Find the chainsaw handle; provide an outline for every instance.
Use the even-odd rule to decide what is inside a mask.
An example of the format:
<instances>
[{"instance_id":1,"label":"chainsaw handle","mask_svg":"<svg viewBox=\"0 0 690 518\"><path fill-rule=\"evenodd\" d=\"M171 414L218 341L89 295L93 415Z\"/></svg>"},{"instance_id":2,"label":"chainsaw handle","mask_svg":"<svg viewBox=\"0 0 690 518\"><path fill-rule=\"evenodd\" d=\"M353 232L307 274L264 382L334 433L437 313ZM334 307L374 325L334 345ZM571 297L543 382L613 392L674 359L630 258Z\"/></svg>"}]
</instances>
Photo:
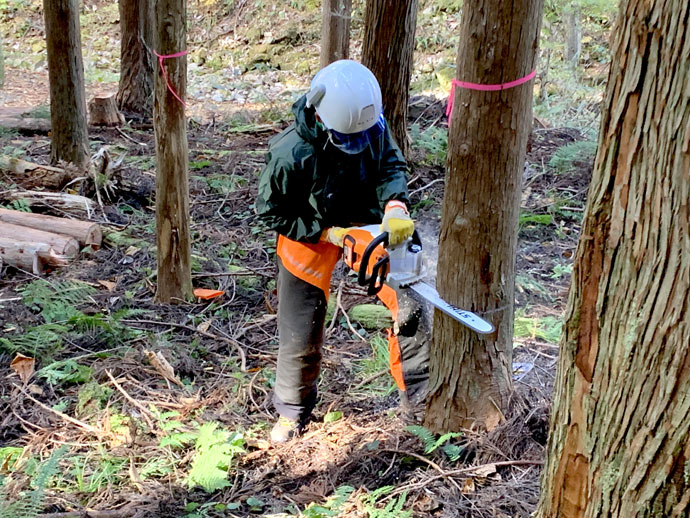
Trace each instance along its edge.
<instances>
[{"instance_id":1,"label":"chainsaw handle","mask_svg":"<svg viewBox=\"0 0 690 518\"><path fill-rule=\"evenodd\" d=\"M384 249L388 244L389 236L388 232L384 232L373 239L368 245L362 255L358 276L358 283L362 286L367 286L367 293L370 295L375 295L381 290L387 274L387 270L390 260L388 255L380 259L373 265L371 276L367 277L367 272L371 255L378 246L383 244Z\"/></svg>"}]
</instances>

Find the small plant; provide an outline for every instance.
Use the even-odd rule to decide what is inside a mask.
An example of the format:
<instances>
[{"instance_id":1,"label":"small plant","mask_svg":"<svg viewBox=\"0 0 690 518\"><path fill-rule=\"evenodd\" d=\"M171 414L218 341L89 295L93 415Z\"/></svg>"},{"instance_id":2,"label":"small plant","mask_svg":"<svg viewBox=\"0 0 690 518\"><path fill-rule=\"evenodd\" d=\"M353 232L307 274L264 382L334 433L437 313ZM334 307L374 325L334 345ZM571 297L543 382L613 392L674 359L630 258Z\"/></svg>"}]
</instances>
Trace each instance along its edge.
<instances>
[{"instance_id":1,"label":"small plant","mask_svg":"<svg viewBox=\"0 0 690 518\"><path fill-rule=\"evenodd\" d=\"M0 518L37 518L43 511L43 504L45 496L45 491L52 478L57 474L59 462L66 452L67 448L64 446L53 452L46 462L36 464L36 469L31 476L31 482L32 490L20 494L18 499L12 502L8 502L8 497L0 486Z\"/></svg>"},{"instance_id":2,"label":"small plant","mask_svg":"<svg viewBox=\"0 0 690 518\"><path fill-rule=\"evenodd\" d=\"M344 485L338 487L335 491L334 495L329 498L325 503L321 505L313 503L308 506L302 513L303 518L323 518L340 516L342 507L355 489L350 486Z\"/></svg>"},{"instance_id":3,"label":"small plant","mask_svg":"<svg viewBox=\"0 0 690 518\"><path fill-rule=\"evenodd\" d=\"M515 315L514 330L514 336L517 338L538 338L549 343L557 344L560 340L562 332L562 320L556 317L551 316L539 317L527 317L519 312Z\"/></svg>"},{"instance_id":4,"label":"small plant","mask_svg":"<svg viewBox=\"0 0 690 518\"><path fill-rule=\"evenodd\" d=\"M549 162L550 166L560 173L564 173L570 171L577 164L591 164L596 153L597 147L597 143L589 140L583 140L560 147L554 154Z\"/></svg>"},{"instance_id":5,"label":"small plant","mask_svg":"<svg viewBox=\"0 0 690 518\"><path fill-rule=\"evenodd\" d=\"M375 490L362 498L364 510L367 514L368 518L410 518L412 515L412 511L402 511L407 497L407 491L396 497L390 498L388 503L383 508L379 507L378 501L383 497L387 495L393 491L394 486L384 486Z\"/></svg>"},{"instance_id":6,"label":"small plant","mask_svg":"<svg viewBox=\"0 0 690 518\"><path fill-rule=\"evenodd\" d=\"M45 324L28 329L25 333L8 338L0 337L0 350L3 349L11 353L20 352L36 357L46 353L53 353L62 343L62 337L68 332L69 328L59 324Z\"/></svg>"},{"instance_id":7,"label":"small plant","mask_svg":"<svg viewBox=\"0 0 690 518\"><path fill-rule=\"evenodd\" d=\"M84 302L89 297L96 292L95 288L83 282L75 280L69 280L51 283L43 279L38 279L19 290L22 295L24 303L29 307L40 312L46 323L65 322L79 313L76 307Z\"/></svg>"},{"instance_id":8,"label":"small plant","mask_svg":"<svg viewBox=\"0 0 690 518\"><path fill-rule=\"evenodd\" d=\"M357 361L359 374L363 378L370 378L374 376L378 373L386 372L389 367L389 361L388 344L386 338L380 334L376 334L372 338L370 342L372 353L370 357ZM372 381L368 386L370 391L376 394L383 395L391 394L395 389L395 385L391 376L381 375Z\"/></svg>"},{"instance_id":9,"label":"small plant","mask_svg":"<svg viewBox=\"0 0 690 518\"><path fill-rule=\"evenodd\" d=\"M199 486L209 493L229 486L228 475L228 470L235 455L244 452L245 441L241 434L220 429L217 423L206 423L199 428L199 433L195 443L196 452L193 458L188 476L188 484L190 488Z\"/></svg>"},{"instance_id":10,"label":"small plant","mask_svg":"<svg viewBox=\"0 0 690 518\"><path fill-rule=\"evenodd\" d=\"M462 436L462 434L452 432L444 434L437 438L433 433L423 426L415 425L409 425L404 429L410 432L421 440L425 448L425 453L429 454L440 448L452 462L459 460L462 449L457 445L446 443L450 440Z\"/></svg>"},{"instance_id":11,"label":"small plant","mask_svg":"<svg viewBox=\"0 0 690 518\"><path fill-rule=\"evenodd\" d=\"M432 126L423 131L420 130L419 124L413 124L410 130L410 135L414 146L420 149L426 153L424 163L433 166L440 166L444 165L446 161L448 140L448 132L447 128Z\"/></svg>"},{"instance_id":12,"label":"small plant","mask_svg":"<svg viewBox=\"0 0 690 518\"><path fill-rule=\"evenodd\" d=\"M37 376L45 379L51 386L75 383L84 383L90 380L93 374L93 368L78 364L75 360L71 359L66 360L54 362L41 369L37 372Z\"/></svg>"}]
</instances>

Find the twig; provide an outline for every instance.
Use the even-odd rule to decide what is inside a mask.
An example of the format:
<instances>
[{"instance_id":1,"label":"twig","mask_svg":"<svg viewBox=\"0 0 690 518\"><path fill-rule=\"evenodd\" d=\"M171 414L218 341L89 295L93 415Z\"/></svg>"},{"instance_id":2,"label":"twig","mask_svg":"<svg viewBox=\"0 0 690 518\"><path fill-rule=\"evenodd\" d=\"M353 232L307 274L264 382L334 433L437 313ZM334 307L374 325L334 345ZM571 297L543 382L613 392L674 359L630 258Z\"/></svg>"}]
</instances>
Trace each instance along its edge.
<instances>
[{"instance_id":1,"label":"twig","mask_svg":"<svg viewBox=\"0 0 690 518\"><path fill-rule=\"evenodd\" d=\"M153 423L150 417L150 412L141 404L129 395L115 379L109 370L105 370L106 373L117 390L132 404L136 407L142 412L142 416L148 425L150 430L153 431L154 427Z\"/></svg>"},{"instance_id":2,"label":"twig","mask_svg":"<svg viewBox=\"0 0 690 518\"><path fill-rule=\"evenodd\" d=\"M191 331L212 339L222 341L233 345L237 350L241 360L241 372L247 372L246 359L246 355L240 343L234 339L223 336L215 335L211 333L197 329L194 327L172 322L163 322L152 320L123 320L120 322L131 324L151 324L169 327L174 327Z\"/></svg>"},{"instance_id":3,"label":"twig","mask_svg":"<svg viewBox=\"0 0 690 518\"><path fill-rule=\"evenodd\" d=\"M230 272L218 272L220 273L212 272L200 273L191 275L193 278L216 277L224 277L231 276L235 277L246 276L254 276L258 275L267 277L272 279L276 276L272 273L268 273L260 270L246 268L245 270Z\"/></svg>"},{"instance_id":4,"label":"twig","mask_svg":"<svg viewBox=\"0 0 690 518\"><path fill-rule=\"evenodd\" d=\"M329 336L330 334L335 325L335 324L339 309L339 305L336 303L331 321L326 331ZM345 281L341 280L338 287L336 300L339 301L341 297L342 291Z\"/></svg>"},{"instance_id":5,"label":"twig","mask_svg":"<svg viewBox=\"0 0 690 518\"><path fill-rule=\"evenodd\" d=\"M342 312L345 318L349 328L361 341L367 343L367 340L361 335L357 331L352 324L348 314L343 307L341 301L342 291L338 291L337 306Z\"/></svg>"},{"instance_id":6,"label":"twig","mask_svg":"<svg viewBox=\"0 0 690 518\"><path fill-rule=\"evenodd\" d=\"M410 192L409 195L410 197L415 194L428 188L434 184L438 183L439 182L443 182L446 180L443 178L438 178L421 187Z\"/></svg>"},{"instance_id":7,"label":"twig","mask_svg":"<svg viewBox=\"0 0 690 518\"><path fill-rule=\"evenodd\" d=\"M389 371L385 370L376 373L365 379L361 382L352 388L348 389L348 392L352 392L356 391L370 383L386 374Z\"/></svg>"},{"instance_id":8,"label":"twig","mask_svg":"<svg viewBox=\"0 0 690 518\"><path fill-rule=\"evenodd\" d=\"M91 509L85 509L81 511L76 511L52 513L40 514L37 516L40 518L125 518L132 515L133 511L130 507L126 507L119 510L100 511Z\"/></svg>"},{"instance_id":9,"label":"twig","mask_svg":"<svg viewBox=\"0 0 690 518\"><path fill-rule=\"evenodd\" d=\"M25 390L18 386L16 386L27 398L45 410L58 416L64 420L86 431L95 435L101 436L102 434L99 430L89 424L85 423L59 411L53 409L42 403L31 396Z\"/></svg>"},{"instance_id":10,"label":"twig","mask_svg":"<svg viewBox=\"0 0 690 518\"><path fill-rule=\"evenodd\" d=\"M379 451L387 452L407 456L411 456L417 459L426 463L440 473L440 477L442 477L447 480L460 491L462 491L461 487L450 477L450 472L443 470L443 468L434 462L418 454L411 452L394 449L384 449Z\"/></svg>"},{"instance_id":11,"label":"twig","mask_svg":"<svg viewBox=\"0 0 690 518\"><path fill-rule=\"evenodd\" d=\"M126 139L135 144L146 147L149 145L146 143L139 142L132 138L122 131L119 127L115 127L116 131Z\"/></svg>"}]
</instances>

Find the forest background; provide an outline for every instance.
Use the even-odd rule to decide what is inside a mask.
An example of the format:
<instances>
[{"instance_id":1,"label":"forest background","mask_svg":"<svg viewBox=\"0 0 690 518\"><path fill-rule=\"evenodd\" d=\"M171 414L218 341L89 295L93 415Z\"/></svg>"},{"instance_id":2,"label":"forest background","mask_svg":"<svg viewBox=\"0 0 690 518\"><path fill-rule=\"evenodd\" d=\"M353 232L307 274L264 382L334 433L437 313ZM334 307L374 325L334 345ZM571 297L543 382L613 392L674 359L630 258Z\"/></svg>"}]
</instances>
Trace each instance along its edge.
<instances>
[{"instance_id":1,"label":"forest background","mask_svg":"<svg viewBox=\"0 0 690 518\"><path fill-rule=\"evenodd\" d=\"M152 131L143 124L90 131L91 153L106 149L113 163L99 187L105 199L92 207L106 234L103 249L85 253L69 268L41 278L6 270L0 281L0 450L1 506L24 505L26 516L89 508L107 510L111 516L230 516L235 515L382 516L529 516L536 506L553 380L567 290L596 144L600 107L609 57L608 39L616 8L608 2L546 2L535 91L534 122L523 180L518 261L515 345L517 404L504 425L490 434L437 436L396 416L393 386L386 374L384 323L361 317L362 304L371 303L340 270L332 300L320 409L303 442L276 449L265 445L275 354L274 239L255 218L252 204L268 138L290 123L290 104L305 91L319 65L320 3L313 1L192 1L188 7L188 102L194 286L226 290L221 300L169 307L154 306L155 236L152 207L154 151ZM412 151L410 182L413 214L423 232L432 267L443 193L447 124L444 112L458 46L459 1L420 1L411 89L410 132ZM0 118L49 119L46 56L41 2L0 0L5 83L0 91ZM120 49L117 2L84 2L80 11L87 98L117 91ZM41 163L49 162L49 138L0 129L0 154ZM14 178L0 176L0 203L9 208L60 213L60 209L29 206ZM9 363L18 351L37 359L31 385L20 389ZM350 57L361 54L364 2L354 1ZM173 369L172 379L162 376L151 356L161 354Z\"/></svg>"}]
</instances>

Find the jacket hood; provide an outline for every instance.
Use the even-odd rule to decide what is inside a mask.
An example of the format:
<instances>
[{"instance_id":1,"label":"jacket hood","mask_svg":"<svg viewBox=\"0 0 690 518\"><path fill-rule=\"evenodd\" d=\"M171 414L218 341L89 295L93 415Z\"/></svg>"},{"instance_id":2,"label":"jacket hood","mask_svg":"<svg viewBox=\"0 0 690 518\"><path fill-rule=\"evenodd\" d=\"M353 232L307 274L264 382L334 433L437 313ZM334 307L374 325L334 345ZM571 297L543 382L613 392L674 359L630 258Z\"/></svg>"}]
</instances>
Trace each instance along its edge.
<instances>
[{"instance_id":1,"label":"jacket hood","mask_svg":"<svg viewBox=\"0 0 690 518\"><path fill-rule=\"evenodd\" d=\"M313 145L320 142L325 143L327 139L327 135L326 131L317 125L315 107L306 108L306 94L298 99L292 106L292 111L295 117L295 125L298 135L304 140Z\"/></svg>"}]
</instances>

